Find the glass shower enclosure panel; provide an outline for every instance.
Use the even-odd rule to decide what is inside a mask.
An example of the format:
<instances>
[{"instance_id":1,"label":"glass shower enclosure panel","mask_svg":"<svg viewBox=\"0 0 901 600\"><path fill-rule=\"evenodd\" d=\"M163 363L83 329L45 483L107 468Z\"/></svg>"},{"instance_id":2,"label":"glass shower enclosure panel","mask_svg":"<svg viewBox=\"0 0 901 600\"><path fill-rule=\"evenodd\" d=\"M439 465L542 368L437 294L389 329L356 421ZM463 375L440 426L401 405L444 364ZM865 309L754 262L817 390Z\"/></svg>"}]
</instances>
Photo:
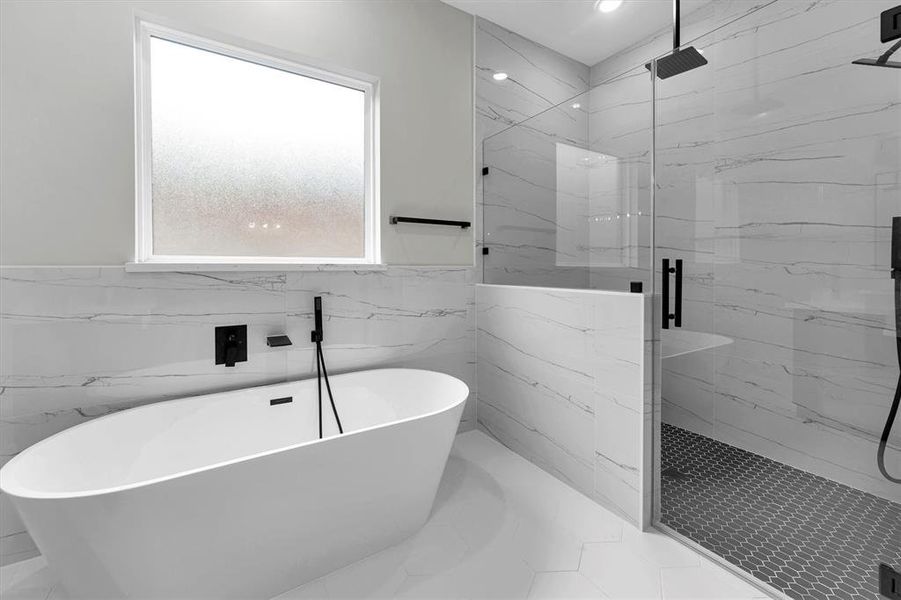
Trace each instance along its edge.
<instances>
[{"instance_id":1,"label":"glass shower enclosure panel","mask_svg":"<svg viewBox=\"0 0 901 600\"><path fill-rule=\"evenodd\" d=\"M488 253L482 255L484 283L587 289L630 290L632 282L641 282L646 292L650 285L650 177L652 104L647 70L640 68L612 79L486 139L483 144L483 195L482 210L483 244Z\"/></svg>"},{"instance_id":2,"label":"glass shower enclosure panel","mask_svg":"<svg viewBox=\"0 0 901 600\"><path fill-rule=\"evenodd\" d=\"M652 196L653 92L649 71L641 65L603 81L592 89L590 94L589 147L594 157L589 182L590 202L589 288L629 292L633 284L640 283L643 291L650 294L652 269L651 254Z\"/></svg>"},{"instance_id":3,"label":"glass shower enclosure panel","mask_svg":"<svg viewBox=\"0 0 901 600\"><path fill-rule=\"evenodd\" d=\"M820 3L772 2L691 42L709 62L705 66L656 82L655 175L656 285L660 295L665 280L669 282L671 312L679 312L680 326L656 305L655 328L659 334L659 479L655 520L664 528L699 545L792 598L869 598L875 595L879 562L901 568L901 486L883 478L876 466L877 447L898 379L893 284L890 274L891 217L901 215L901 82L895 70L851 65L856 58L880 55L878 15L891 1ZM901 475L901 427L896 426L886 453L887 469ZM676 273L663 271L663 260L681 268L681 306L675 306Z\"/></svg>"}]
</instances>

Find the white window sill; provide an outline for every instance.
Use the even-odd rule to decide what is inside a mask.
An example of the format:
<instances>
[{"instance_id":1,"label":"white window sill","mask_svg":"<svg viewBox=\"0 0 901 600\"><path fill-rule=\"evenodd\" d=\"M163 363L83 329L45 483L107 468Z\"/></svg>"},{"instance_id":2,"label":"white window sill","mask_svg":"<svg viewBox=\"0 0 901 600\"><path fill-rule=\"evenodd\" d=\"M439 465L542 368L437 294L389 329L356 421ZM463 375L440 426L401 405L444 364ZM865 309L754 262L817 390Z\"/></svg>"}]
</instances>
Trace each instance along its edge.
<instances>
[{"instance_id":1,"label":"white window sill","mask_svg":"<svg viewBox=\"0 0 901 600\"><path fill-rule=\"evenodd\" d=\"M343 263L339 264L283 263L259 263L255 262L239 263L189 262L172 262L154 261L152 262L129 262L125 264L125 272L221 272L226 271L237 272L260 271L274 271L278 272L289 271L383 271L389 267L385 264L364 263L360 264Z\"/></svg>"}]
</instances>

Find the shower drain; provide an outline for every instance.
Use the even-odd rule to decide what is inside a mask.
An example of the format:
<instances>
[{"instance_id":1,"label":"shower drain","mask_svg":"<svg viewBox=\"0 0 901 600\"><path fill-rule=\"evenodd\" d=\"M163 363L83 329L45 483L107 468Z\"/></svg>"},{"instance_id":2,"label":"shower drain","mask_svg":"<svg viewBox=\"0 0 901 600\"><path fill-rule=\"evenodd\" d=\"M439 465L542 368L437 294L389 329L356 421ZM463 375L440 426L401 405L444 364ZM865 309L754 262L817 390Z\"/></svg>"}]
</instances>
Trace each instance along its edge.
<instances>
[{"instance_id":1,"label":"shower drain","mask_svg":"<svg viewBox=\"0 0 901 600\"><path fill-rule=\"evenodd\" d=\"M689 475L679 470L675 467L669 467L661 470L661 476L670 478L678 480L684 480L689 478Z\"/></svg>"}]
</instances>

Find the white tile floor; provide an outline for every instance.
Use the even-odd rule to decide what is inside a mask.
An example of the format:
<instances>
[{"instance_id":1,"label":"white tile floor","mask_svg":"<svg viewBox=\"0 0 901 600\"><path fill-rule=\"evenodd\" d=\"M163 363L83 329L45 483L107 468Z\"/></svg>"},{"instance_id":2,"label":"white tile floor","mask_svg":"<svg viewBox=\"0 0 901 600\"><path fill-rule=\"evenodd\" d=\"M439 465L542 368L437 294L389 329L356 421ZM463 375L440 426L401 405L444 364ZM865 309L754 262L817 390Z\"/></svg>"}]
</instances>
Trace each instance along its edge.
<instances>
[{"instance_id":1,"label":"white tile floor","mask_svg":"<svg viewBox=\"0 0 901 600\"><path fill-rule=\"evenodd\" d=\"M276 600L378 598L463 599L512 598L700 599L743 600L768 596L661 533L643 533L480 432L469 432L458 436L449 460L430 522L410 540L282 595ZM4 600L41 600L65 598L48 573L41 557L4 567L0 572L0 596Z\"/></svg>"}]
</instances>

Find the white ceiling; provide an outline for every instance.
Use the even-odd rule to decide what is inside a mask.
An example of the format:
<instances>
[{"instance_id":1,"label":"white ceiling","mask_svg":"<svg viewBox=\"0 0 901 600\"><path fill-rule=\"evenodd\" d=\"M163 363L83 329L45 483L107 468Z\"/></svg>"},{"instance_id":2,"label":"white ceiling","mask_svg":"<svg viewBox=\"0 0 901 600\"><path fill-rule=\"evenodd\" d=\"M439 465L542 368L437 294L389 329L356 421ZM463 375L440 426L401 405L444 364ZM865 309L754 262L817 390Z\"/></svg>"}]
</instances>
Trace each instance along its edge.
<instances>
[{"instance_id":1,"label":"white ceiling","mask_svg":"<svg viewBox=\"0 0 901 600\"><path fill-rule=\"evenodd\" d=\"M672 0L625 0L617 10L607 13L595 10L595 0L442 0L446 3L464 11L484 18L571 58L591 66L664 28L672 26ZM680 7L683 17L710 0L683 0Z\"/></svg>"}]
</instances>

